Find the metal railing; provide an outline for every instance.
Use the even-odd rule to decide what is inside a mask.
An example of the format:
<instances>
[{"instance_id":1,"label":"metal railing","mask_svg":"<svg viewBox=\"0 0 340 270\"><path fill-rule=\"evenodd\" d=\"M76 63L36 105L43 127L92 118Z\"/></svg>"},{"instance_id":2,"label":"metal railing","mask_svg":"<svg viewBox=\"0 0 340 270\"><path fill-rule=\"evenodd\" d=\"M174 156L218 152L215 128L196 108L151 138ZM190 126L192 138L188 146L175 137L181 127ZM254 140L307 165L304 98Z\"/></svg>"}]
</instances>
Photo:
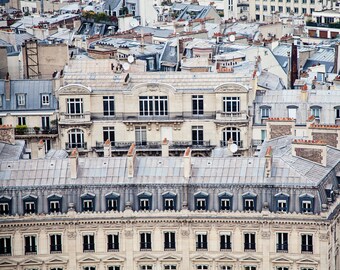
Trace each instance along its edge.
<instances>
[{"instance_id":1,"label":"metal railing","mask_svg":"<svg viewBox=\"0 0 340 270\"><path fill-rule=\"evenodd\" d=\"M35 245L33 246L25 246L25 254L36 254L37 250L37 246Z\"/></svg>"},{"instance_id":2,"label":"metal railing","mask_svg":"<svg viewBox=\"0 0 340 270\"><path fill-rule=\"evenodd\" d=\"M108 243L107 246L108 251L119 251L119 243Z\"/></svg>"},{"instance_id":3,"label":"metal railing","mask_svg":"<svg viewBox=\"0 0 340 270\"><path fill-rule=\"evenodd\" d=\"M256 244L254 243L244 243L244 250L256 250Z\"/></svg>"},{"instance_id":4,"label":"metal railing","mask_svg":"<svg viewBox=\"0 0 340 270\"><path fill-rule=\"evenodd\" d=\"M308 253L313 253L313 245L301 245L301 252Z\"/></svg>"},{"instance_id":5,"label":"metal railing","mask_svg":"<svg viewBox=\"0 0 340 270\"><path fill-rule=\"evenodd\" d=\"M174 250L176 249L176 246L175 242L164 242L164 249L165 251Z\"/></svg>"},{"instance_id":6,"label":"metal railing","mask_svg":"<svg viewBox=\"0 0 340 270\"><path fill-rule=\"evenodd\" d=\"M58 134L58 130L56 127L50 128L40 128L38 129L30 127L26 127L28 128L15 128L15 135L34 135L51 134Z\"/></svg>"},{"instance_id":7,"label":"metal railing","mask_svg":"<svg viewBox=\"0 0 340 270\"><path fill-rule=\"evenodd\" d=\"M306 26L322 27L325 28L335 28L340 29L340 22L329 23L325 23L311 22L306 22Z\"/></svg>"},{"instance_id":8,"label":"metal railing","mask_svg":"<svg viewBox=\"0 0 340 270\"><path fill-rule=\"evenodd\" d=\"M0 250L0 255L11 255L11 247L1 247Z\"/></svg>"},{"instance_id":9,"label":"metal railing","mask_svg":"<svg viewBox=\"0 0 340 270\"><path fill-rule=\"evenodd\" d=\"M208 248L208 243L206 242L196 242L196 250L207 250Z\"/></svg>"},{"instance_id":10,"label":"metal railing","mask_svg":"<svg viewBox=\"0 0 340 270\"><path fill-rule=\"evenodd\" d=\"M53 253L57 253L58 251L58 253L62 252L62 245L60 244L56 245L50 245L50 250L51 254L53 251Z\"/></svg>"},{"instance_id":11,"label":"metal railing","mask_svg":"<svg viewBox=\"0 0 340 270\"><path fill-rule=\"evenodd\" d=\"M280 252L288 252L288 244L277 244L277 251Z\"/></svg>"},{"instance_id":12,"label":"metal railing","mask_svg":"<svg viewBox=\"0 0 340 270\"><path fill-rule=\"evenodd\" d=\"M231 243L229 242L220 242L220 249L221 251L226 250L231 250Z\"/></svg>"},{"instance_id":13,"label":"metal railing","mask_svg":"<svg viewBox=\"0 0 340 270\"><path fill-rule=\"evenodd\" d=\"M151 250L151 242L140 242L140 249L141 251L146 250Z\"/></svg>"},{"instance_id":14,"label":"metal railing","mask_svg":"<svg viewBox=\"0 0 340 270\"><path fill-rule=\"evenodd\" d=\"M243 141L233 141L233 144L236 144L239 148L243 148ZM223 147L227 147L228 145L228 141L221 140L220 142L220 146Z\"/></svg>"},{"instance_id":15,"label":"metal railing","mask_svg":"<svg viewBox=\"0 0 340 270\"><path fill-rule=\"evenodd\" d=\"M87 143L85 142L81 143L65 143L65 148L66 150L70 150L76 148L82 150L86 150L87 148Z\"/></svg>"},{"instance_id":16,"label":"metal railing","mask_svg":"<svg viewBox=\"0 0 340 270\"><path fill-rule=\"evenodd\" d=\"M85 252L88 251L86 252L90 251L94 251L95 249L95 244L94 243L92 244L83 244L83 251Z\"/></svg>"}]
</instances>

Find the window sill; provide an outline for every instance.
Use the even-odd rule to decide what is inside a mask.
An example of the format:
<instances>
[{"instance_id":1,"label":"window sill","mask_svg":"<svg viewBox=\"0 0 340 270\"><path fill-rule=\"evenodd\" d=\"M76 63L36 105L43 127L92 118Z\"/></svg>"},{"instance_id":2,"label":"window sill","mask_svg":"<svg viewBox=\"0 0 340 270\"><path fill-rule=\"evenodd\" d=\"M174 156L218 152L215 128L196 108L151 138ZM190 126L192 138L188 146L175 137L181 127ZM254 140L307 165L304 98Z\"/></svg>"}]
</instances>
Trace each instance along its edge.
<instances>
[{"instance_id":1,"label":"window sill","mask_svg":"<svg viewBox=\"0 0 340 270\"><path fill-rule=\"evenodd\" d=\"M244 249L245 252L256 252L256 249Z\"/></svg>"},{"instance_id":2,"label":"window sill","mask_svg":"<svg viewBox=\"0 0 340 270\"><path fill-rule=\"evenodd\" d=\"M313 254L313 251L301 251L301 254Z\"/></svg>"},{"instance_id":3,"label":"window sill","mask_svg":"<svg viewBox=\"0 0 340 270\"><path fill-rule=\"evenodd\" d=\"M50 251L50 254L61 254L63 252L61 251Z\"/></svg>"},{"instance_id":4,"label":"window sill","mask_svg":"<svg viewBox=\"0 0 340 270\"><path fill-rule=\"evenodd\" d=\"M288 253L288 250L276 250L277 253Z\"/></svg>"},{"instance_id":5,"label":"window sill","mask_svg":"<svg viewBox=\"0 0 340 270\"><path fill-rule=\"evenodd\" d=\"M38 253L36 252L25 252L25 255L36 255Z\"/></svg>"},{"instance_id":6,"label":"window sill","mask_svg":"<svg viewBox=\"0 0 340 270\"><path fill-rule=\"evenodd\" d=\"M84 253L88 253L95 252L95 250L83 250Z\"/></svg>"},{"instance_id":7,"label":"window sill","mask_svg":"<svg viewBox=\"0 0 340 270\"><path fill-rule=\"evenodd\" d=\"M152 251L152 249L150 248L142 248L144 249L140 249L140 251Z\"/></svg>"},{"instance_id":8,"label":"window sill","mask_svg":"<svg viewBox=\"0 0 340 270\"><path fill-rule=\"evenodd\" d=\"M164 251L176 251L176 248L164 248Z\"/></svg>"},{"instance_id":9,"label":"window sill","mask_svg":"<svg viewBox=\"0 0 340 270\"><path fill-rule=\"evenodd\" d=\"M108 249L107 252L119 252L119 249Z\"/></svg>"},{"instance_id":10,"label":"window sill","mask_svg":"<svg viewBox=\"0 0 340 270\"><path fill-rule=\"evenodd\" d=\"M206 248L196 248L196 251L208 251L208 249Z\"/></svg>"},{"instance_id":11,"label":"window sill","mask_svg":"<svg viewBox=\"0 0 340 270\"><path fill-rule=\"evenodd\" d=\"M222 248L219 250L225 252L226 251L230 252L233 250L230 248Z\"/></svg>"}]
</instances>

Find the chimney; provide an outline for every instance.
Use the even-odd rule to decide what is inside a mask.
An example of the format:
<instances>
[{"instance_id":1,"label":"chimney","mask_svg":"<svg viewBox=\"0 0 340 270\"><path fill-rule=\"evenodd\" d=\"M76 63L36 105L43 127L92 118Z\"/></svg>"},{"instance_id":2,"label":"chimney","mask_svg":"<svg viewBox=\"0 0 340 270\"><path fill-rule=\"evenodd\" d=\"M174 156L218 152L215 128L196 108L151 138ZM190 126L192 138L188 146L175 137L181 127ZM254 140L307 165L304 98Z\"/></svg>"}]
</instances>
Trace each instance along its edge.
<instances>
[{"instance_id":1,"label":"chimney","mask_svg":"<svg viewBox=\"0 0 340 270\"><path fill-rule=\"evenodd\" d=\"M77 178L78 164L78 152L76 148L71 152L71 153L69 157L70 169L71 179L75 179Z\"/></svg>"},{"instance_id":2,"label":"chimney","mask_svg":"<svg viewBox=\"0 0 340 270\"><path fill-rule=\"evenodd\" d=\"M273 147L269 146L266 151L265 158L266 159L265 166L265 171L266 177L271 177L272 165L273 161L272 154L272 148Z\"/></svg>"},{"instance_id":3,"label":"chimney","mask_svg":"<svg viewBox=\"0 0 340 270\"><path fill-rule=\"evenodd\" d=\"M2 142L14 145L15 143L15 136L14 127L13 129L12 125L0 125L0 142Z\"/></svg>"},{"instance_id":4,"label":"chimney","mask_svg":"<svg viewBox=\"0 0 340 270\"><path fill-rule=\"evenodd\" d=\"M319 163L320 165L325 166L327 165L327 149L326 144L324 141L318 140L313 140L295 139L292 143L292 154L293 156L303 158L313 162Z\"/></svg>"},{"instance_id":5,"label":"chimney","mask_svg":"<svg viewBox=\"0 0 340 270\"><path fill-rule=\"evenodd\" d=\"M187 32L192 32L193 30L193 25L192 21L189 21L188 23Z\"/></svg>"},{"instance_id":6,"label":"chimney","mask_svg":"<svg viewBox=\"0 0 340 270\"><path fill-rule=\"evenodd\" d=\"M310 128L314 123L315 125L315 116L311 115L310 115L306 121L306 125L307 129Z\"/></svg>"},{"instance_id":7,"label":"chimney","mask_svg":"<svg viewBox=\"0 0 340 270\"><path fill-rule=\"evenodd\" d=\"M9 101L11 99L10 78L9 73L7 73L5 80L5 93L6 101Z\"/></svg>"},{"instance_id":8,"label":"chimney","mask_svg":"<svg viewBox=\"0 0 340 270\"><path fill-rule=\"evenodd\" d=\"M111 147L111 143L109 139L107 139L104 144L104 157L111 157L111 151L112 151Z\"/></svg>"},{"instance_id":9,"label":"chimney","mask_svg":"<svg viewBox=\"0 0 340 270\"><path fill-rule=\"evenodd\" d=\"M38 150L37 158L40 159L44 159L45 157L45 144L43 140L40 140L37 146Z\"/></svg>"},{"instance_id":10,"label":"chimney","mask_svg":"<svg viewBox=\"0 0 340 270\"><path fill-rule=\"evenodd\" d=\"M191 149L188 147L185 151L183 158L184 168L183 167L184 171L184 178L190 178L191 176Z\"/></svg>"},{"instance_id":11,"label":"chimney","mask_svg":"<svg viewBox=\"0 0 340 270\"><path fill-rule=\"evenodd\" d=\"M169 142L165 137L164 140L163 139L161 149L162 153L162 157L169 157Z\"/></svg>"},{"instance_id":12,"label":"chimney","mask_svg":"<svg viewBox=\"0 0 340 270\"><path fill-rule=\"evenodd\" d=\"M308 100L308 90L305 88L307 88L306 84L305 86L301 87L300 94L300 98L301 102L307 102Z\"/></svg>"},{"instance_id":13,"label":"chimney","mask_svg":"<svg viewBox=\"0 0 340 270\"><path fill-rule=\"evenodd\" d=\"M335 44L335 50L334 67L334 72L335 74L339 74L340 68L340 43L336 43L338 44Z\"/></svg>"},{"instance_id":14,"label":"chimney","mask_svg":"<svg viewBox=\"0 0 340 270\"><path fill-rule=\"evenodd\" d=\"M298 58L297 45L293 44L292 43L291 52L291 57L290 80L290 85L287 86L291 88L289 89L293 89L294 87L294 83L297 78L298 80Z\"/></svg>"},{"instance_id":15,"label":"chimney","mask_svg":"<svg viewBox=\"0 0 340 270\"><path fill-rule=\"evenodd\" d=\"M136 148L134 142L130 147L127 154L127 158L128 176L129 178L134 177L136 162Z\"/></svg>"}]
</instances>

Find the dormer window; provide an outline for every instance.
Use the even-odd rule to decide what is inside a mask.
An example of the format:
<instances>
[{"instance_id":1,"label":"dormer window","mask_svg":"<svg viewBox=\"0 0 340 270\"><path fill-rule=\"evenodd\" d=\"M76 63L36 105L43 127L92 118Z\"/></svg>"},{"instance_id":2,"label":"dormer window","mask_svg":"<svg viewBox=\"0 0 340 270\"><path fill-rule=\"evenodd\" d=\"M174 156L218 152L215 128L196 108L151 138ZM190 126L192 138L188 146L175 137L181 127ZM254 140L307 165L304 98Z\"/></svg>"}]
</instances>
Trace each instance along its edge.
<instances>
[{"instance_id":1,"label":"dormer window","mask_svg":"<svg viewBox=\"0 0 340 270\"><path fill-rule=\"evenodd\" d=\"M208 210L208 200L209 196L208 193L204 192L199 192L194 194L195 200L195 210Z\"/></svg>"},{"instance_id":2,"label":"dormer window","mask_svg":"<svg viewBox=\"0 0 340 270\"><path fill-rule=\"evenodd\" d=\"M11 197L7 196L0 196L0 215L10 215L11 211Z\"/></svg>"},{"instance_id":3,"label":"dormer window","mask_svg":"<svg viewBox=\"0 0 340 270\"><path fill-rule=\"evenodd\" d=\"M313 213L314 211L314 196L310 194L304 194L300 196L300 207L301 213Z\"/></svg>"},{"instance_id":4,"label":"dormer window","mask_svg":"<svg viewBox=\"0 0 340 270\"><path fill-rule=\"evenodd\" d=\"M82 211L89 211L91 212L95 210L95 194L91 193L87 193L82 195L81 194L82 207Z\"/></svg>"},{"instance_id":5,"label":"dormer window","mask_svg":"<svg viewBox=\"0 0 340 270\"><path fill-rule=\"evenodd\" d=\"M151 210L152 208L152 194L148 192L143 192L138 195L139 209L140 210L144 211L145 210Z\"/></svg>"},{"instance_id":6,"label":"dormer window","mask_svg":"<svg viewBox=\"0 0 340 270\"><path fill-rule=\"evenodd\" d=\"M261 119L266 119L270 117L270 113L271 107L267 106L263 106L261 107L260 108L260 113Z\"/></svg>"},{"instance_id":7,"label":"dormer window","mask_svg":"<svg viewBox=\"0 0 340 270\"><path fill-rule=\"evenodd\" d=\"M223 192L218 195L219 199L219 207L220 211L228 211L232 210L232 197L233 197L231 193L225 192Z\"/></svg>"},{"instance_id":8,"label":"dormer window","mask_svg":"<svg viewBox=\"0 0 340 270\"><path fill-rule=\"evenodd\" d=\"M296 119L297 117L297 111L298 107L293 105L291 106L289 106L287 107L288 111L288 117L291 118Z\"/></svg>"},{"instance_id":9,"label":"dormer window","mask_svg":"<svg viewBox=\"0 0 340 270\"><path fill-rule=\"evenodd\" d=\"M171 192L167 192L162 194L163 200L163 209L166 210L176 210L176 201L177 197L175 193Z\"/></svg>"},{"instance_id":10,"label":"dormer window","mask_svg":"<svg viewBox=\"0 0 340 270\"><path fill-rule=\"evenodd\" d=\"M279 193L274 196L275 197L276 209L277 212L288 212L289 210L289 195L284 193Z\"/></svg>"},{"instance_id":11,"label":"dormer window","mask_svg":"<svg viewBox=\"0 0 340 270\"><path fill-rule=\"evenodd\" d=\"M311 116L312 114L315 118L316 119L320 119L321 109L321 107L319 106L313 106L310 108Z\"/></svg>"},{"instance_id":12,"label":"dormer window","mask_svg":"<svg viewBox=\"0 0 340 270\"><path fill-rule=\"evenodd\" d=\"M110 193L105 195L106 203L106 211L119 211L120 194L113 192Z\"/></svg>"},{"instance_id":13,"label":"dormer window","mask_svg":"<svg viewBox=\"0 0 340 270\"><path fill-rule=\"evenodd\" d=\"M24 208L24 213L27 214L32 214L37 213L37 196L33 195L28 195L23 198Z\"/></svg>"},{"instance_id":14,"label":"dormer window","mask_svg":"<svg viewBox=\"0 0 340 270\"><path fill-rule=\"evenodd\" d=\"M61 195L53 194L47 197L48 200L49 212L50 213L57 213L62 211L61 205L62 201L62 197Z\"/></svg>"},{"instance_id":15,"label":"dormer window","mask_svg":"<svg viewBox=\"0 0 340 270\"><path fill-rule=\"evenodd\" d=\"M18 94L17 97L17 106L23 107L26 106L26 95L24 94Z\"/></svg>"},{"instance_id":16,"label":"dormer window","mask_svg":"<svg viewBox=\"0 0 340 270\"><path fill-rule=\"evenodd\" d=\"M243 205L244 211L256 211L256 205L257 195L253 193L247 192L249 193L243 194Z\"/></svg>"},{"instance_id":17,"label":"dormer window","mask_svg":"<svg viewBox=\"0 0 340 270\"><path fill-rule=\"evenodd\" d=\"M48 106L50 105L50 101L49 94L42 94L41 98L41 102L42 106Z\"/></svg>"}]
</instances>

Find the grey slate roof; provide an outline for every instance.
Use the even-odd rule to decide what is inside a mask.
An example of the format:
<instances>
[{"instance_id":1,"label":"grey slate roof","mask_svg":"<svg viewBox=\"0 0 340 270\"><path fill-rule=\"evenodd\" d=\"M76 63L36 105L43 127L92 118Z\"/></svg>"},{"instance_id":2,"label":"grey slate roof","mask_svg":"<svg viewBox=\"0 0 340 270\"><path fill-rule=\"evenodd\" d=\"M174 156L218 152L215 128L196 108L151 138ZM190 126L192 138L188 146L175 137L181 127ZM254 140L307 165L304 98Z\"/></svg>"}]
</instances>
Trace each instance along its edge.
<instances>
[{"instance_id":1,"label":"grey slate roof","mask_svg":"<svg viewBox=\"0 0 340 270\"><path fill-rule=\"evenodd\" d=\"M0 161L10 161L19 160L21 157L23 153L25 145L25 142L23 141L15 141L15 144L13 145L5 143L0 142Z\"/></svg>"},{"instance_id":2,"label":"grey slate roof","mask_svg":"<svg viewBox=\"0 0 340 270\"><path fill-rule=\"evenodd\" d=\"M173 34L173 31L168 29L164 29L151 27L141 26L137 26L137 27L130 29L138 33L141 33L143 29L143 33L145 34L149 34L150 33L154 36L156 37L167 38L172 34Z\"/></svg>"},{"instance_id":3,"label":"grey slate roof","mask_svg":"<svg viewBox=\"0 0 340 270\"><path fill-rule=\"evenodd\" d=\"M121 2L123 1L121 0L106 0L103 6L104 11L105 10L109 10L111 6L111 10L114 11L120 3Z\"/></svg>"}]
</instances>

